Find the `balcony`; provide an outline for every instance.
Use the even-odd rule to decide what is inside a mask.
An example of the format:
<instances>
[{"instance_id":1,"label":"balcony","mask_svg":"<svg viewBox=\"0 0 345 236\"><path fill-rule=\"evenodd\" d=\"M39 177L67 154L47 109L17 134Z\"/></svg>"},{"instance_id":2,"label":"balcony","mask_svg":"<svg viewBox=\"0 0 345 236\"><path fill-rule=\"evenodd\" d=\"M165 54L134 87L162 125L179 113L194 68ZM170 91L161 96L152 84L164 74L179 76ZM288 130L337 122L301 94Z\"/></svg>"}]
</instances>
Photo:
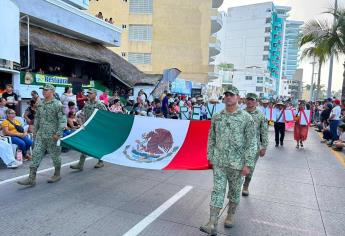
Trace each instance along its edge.
<instances>
[{"instance_id":1,"label":"balcony","mask_svg":"<svg viewBox=\"0 0 345 236\"><path fill-rule=\"evenodd\" d=\"M218 79L219 75L218 73L214 72L208 72L208 80L211 82L217 79Z\"/></svg>"},{"instance_id":2,"label":"balcony","mask_svg":"<svg viewBox=\"0 0 345 236\"><path fill-rule=\"evenodd\" d=\"M211 16L211 34L213 34L217 32L221 29L223 25L222 18L221 14L219 13L217 9L212 9Z\"/></svg>"},{"instance_id":3,"label":"balcony","mask_svg":"<svg viewBox=\"0 0 345 236\"><path fill-rule=\"evenodd\" d=\"M89 7L89 0L62 0L60 1L64 1L82 10L87 10Z\"/></svg>"},{"instance_id":4,"label":"balcony","mask_svg":"<svg viewBox=\"0 0 345 236\"><path fill-rule=\"evenodd\" d=\"M221 48L221 44L220 40L219 40L213 36L210 37L209 46L209 56L211 61L211 57L213 57L219 54L220 54Z\"/></svg>"},{"instance_id":5,"label":"balcony","mask_svg":"<svg viewBox=\"0 0 345 236\"><path fill-rule=\"evenodd\" d=\"M28 15L30 18L30 23L48 30L62 34L88 42L93 43L99 43L105 46L120 46L120 40L122 29L97 18L96 17L69 4L64 1L58 0L12 0L18 5L21 15Z\"/></svg>"},{"instance_id":6,"label":"balcony","mask_svg":"<svg viewBox=\"0 0 345 236\"><path fill-rule=\"evenodd\" d=\"M212 8L218 8L223 4L224 0L212 0Z\"/></svg>"}]
</instances>

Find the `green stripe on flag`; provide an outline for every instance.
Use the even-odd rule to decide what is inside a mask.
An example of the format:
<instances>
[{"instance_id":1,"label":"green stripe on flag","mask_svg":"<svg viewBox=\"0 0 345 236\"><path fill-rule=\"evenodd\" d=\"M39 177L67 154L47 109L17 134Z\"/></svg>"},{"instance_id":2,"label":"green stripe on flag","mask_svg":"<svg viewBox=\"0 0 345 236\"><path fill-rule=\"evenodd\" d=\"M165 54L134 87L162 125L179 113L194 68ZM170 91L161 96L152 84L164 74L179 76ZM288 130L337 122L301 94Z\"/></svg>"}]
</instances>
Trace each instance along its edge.
<instances>
[{"instance_id":1,"label":"green stripe on flag","mask_svg":"<svg viewBox=\"0 0 345 236\"><path fill-rule=\"evenodd\" d=\"M108 154L121 147L126 140L131 130L134 120L134 116L113 113L105 111L99 110L93 117L91 121L83 128L76 133L71 135L71 136L61 140L61 145L67 148L71 148L84 153L84 154L100 159L105 155Z\"/></svg>"}]
</instances>

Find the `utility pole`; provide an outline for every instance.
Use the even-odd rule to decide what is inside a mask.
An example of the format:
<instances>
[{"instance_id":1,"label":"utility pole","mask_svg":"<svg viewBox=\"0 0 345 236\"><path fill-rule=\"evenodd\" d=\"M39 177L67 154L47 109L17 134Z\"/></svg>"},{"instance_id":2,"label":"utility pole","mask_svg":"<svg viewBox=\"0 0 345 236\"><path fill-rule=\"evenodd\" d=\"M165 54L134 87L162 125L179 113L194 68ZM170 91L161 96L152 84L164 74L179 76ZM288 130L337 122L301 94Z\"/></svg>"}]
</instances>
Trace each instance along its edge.
<instances>
[{"instance_id":1,"label":"utility pole","mask_svg":"<svg viewBox=\"0 0 345 236\"><path fill-rule=\"evenodd\" d=\"M330 58L329 71L328 87L327 90L327 97L331 97L333 95L331 94L332 88L332 83L333 71L333 67L334 55L332 54ZM338 7L338 0L335 0L334 14L336 14ZM334 16L333 26L334 25L336 24L336 17Z\"/></svg>"},{"instance_id":2,"label":"utility pole","mask_svg":"<svg viewBox=\"0 0 345 236\"><path fill-rule=\"evenodd\" d=\"M315 66L317 62L315 61L315 57L313 61L314 62L309 63L312 64L312 76L311 80L310 93L310 101L313 101L314 85L312 84L314 84L314 80Z\"/></svg>"}]
</instances>

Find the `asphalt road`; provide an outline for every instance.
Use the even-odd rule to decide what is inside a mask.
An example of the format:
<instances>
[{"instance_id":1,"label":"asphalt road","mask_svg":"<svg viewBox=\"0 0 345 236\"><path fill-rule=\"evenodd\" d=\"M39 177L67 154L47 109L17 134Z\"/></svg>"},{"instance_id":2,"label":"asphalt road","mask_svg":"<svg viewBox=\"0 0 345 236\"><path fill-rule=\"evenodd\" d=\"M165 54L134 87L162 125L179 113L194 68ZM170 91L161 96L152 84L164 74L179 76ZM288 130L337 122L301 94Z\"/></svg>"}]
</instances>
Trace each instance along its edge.
<instances>
[{"instance_id":1,"label":"asphalt road","mask_svg":"<svg viewBox=\"0 0 345 236\"><path fill-rule=\"evenodd\" d=\"M75 172L68 168L68 164L62 169L62 180L54 184L46 184L46 178L54 172L48 169L51 165L50 157L46 157L41 165L36 186L32 188L23 188L15 183L16 178L28 173L28 162L16 170L0 169L0 236L15 235L58 235L65 236L74 235L117 236L115 235L178 236L206 235L199 231L199 226L208 221L210 193L212 186L212 171L157 171L129 168L106 163L103 169L93 169L96 160L92 159L87 161L83 172ZM250 197L242 198L236 217L236 226L229 230L223 228L224 212L219 222L219 235L243 235L248 236L277 235L329 235L340 236L345 235L345 178L343 154L335 154L322 144L316 132L312 131L304 149L296 150L291 133L288 133L284 147L275 148L271 133L271 141L267 156L259 160L250 188ZM68 163L78 159L78 153L71 151L63 155L63 162Z\"/></svg>"}]
</instances>

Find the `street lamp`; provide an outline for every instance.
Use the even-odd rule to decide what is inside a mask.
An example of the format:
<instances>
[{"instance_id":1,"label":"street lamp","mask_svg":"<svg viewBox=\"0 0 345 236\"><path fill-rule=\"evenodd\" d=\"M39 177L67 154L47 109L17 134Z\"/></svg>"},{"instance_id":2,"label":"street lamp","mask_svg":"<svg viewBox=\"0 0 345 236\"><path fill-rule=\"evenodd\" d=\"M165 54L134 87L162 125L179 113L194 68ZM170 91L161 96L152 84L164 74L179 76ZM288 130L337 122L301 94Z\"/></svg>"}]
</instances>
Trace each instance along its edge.
<instances>
[{"instance_id":1,"label":"street lamp","mask_svg":"<svg viewBox=\"0 0 345 236\"><path fill-rule=\"evenodd\" d=\"M327 90L327 97L331 97L332 83L333 69L333 65L334 55L332 54L330 58L329 71L328 87ZM336 23L336 19L335 15L337 11L338 7L338 2L339 1L335 0L334 14L334 18L333 25L337 24Z\"/></svg>"},{"instance_id":2,"label":"street lamp","mask_svg":"<svg viewBox=\"0 0 345 236\"><path fill-rule=\"evenodd\" d=\"M313 85L314 81L315 67L316 63L317 63L315 59L315 56L313 62L309 63L312 64L312 76L311 80L310 93L310 101L312 101L313 97L314 86Z\"/></svg>"}]
</instances>

